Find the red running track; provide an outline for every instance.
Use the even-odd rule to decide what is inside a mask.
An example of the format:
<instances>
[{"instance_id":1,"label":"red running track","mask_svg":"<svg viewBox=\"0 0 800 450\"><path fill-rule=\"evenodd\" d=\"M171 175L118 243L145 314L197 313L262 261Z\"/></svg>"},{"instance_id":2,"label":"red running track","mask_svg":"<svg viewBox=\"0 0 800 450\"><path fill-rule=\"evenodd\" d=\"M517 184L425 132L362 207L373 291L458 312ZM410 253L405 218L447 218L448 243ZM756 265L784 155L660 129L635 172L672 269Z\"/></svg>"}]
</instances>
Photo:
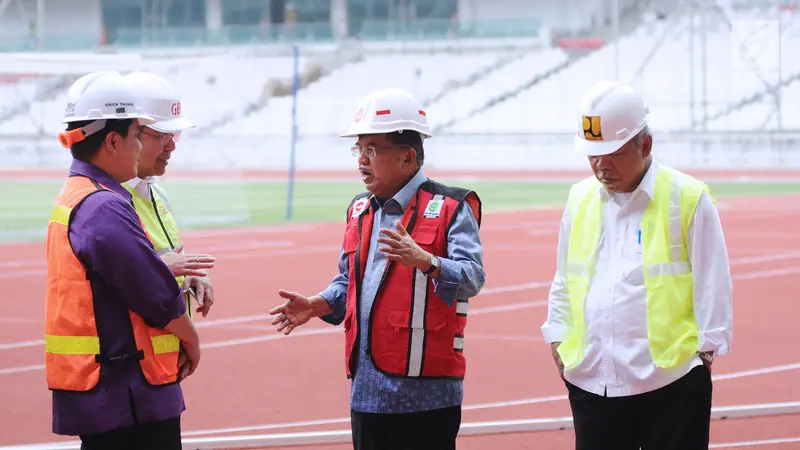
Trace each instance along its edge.
<instances>
[{"instance_id":1,"label":"red running track","mask_svg":"<svg viewBox=\"0 0 800 450\"><path fill-rule=\"evenodd\" d=\"M271 328L266 311L279 301L275 291L282 288L313 294L326 287L336 269L336 258L343 228L342 222L236 231L190 232L185 237L187 250L214 253L219 261L212 274L218 297L210 318L198 318L204 349L199 372L184 382L188 409L182 421L186 434L191 437L339 429L348 428L348 386L343 367L343 331L315 320L287 338ZM484 292L471 302L466 351L469 363L463 422L569 416L565 393L539 331L546 314L545 300L554 270L555 249L560 210L486 213L482 234L488 278ZM795 382L800 361L794 344L800 340L794 305L800 270L800 238L791 227L800 221L797 197L720 201L734 274L735 316L734 352L717 360L712 371L716 377L714 400L716 406L800 400L800 386ZM42 350L44 271L42 243L3 246L0 277L4 306L0 321L0 410L4 423L0 445L72 440L51 434L50 397L44 381ZM713 442L730 442L800 436L797 417L728 420L713 424ZM461 438L460 448L570 448L572 431L549 432ZM315 448L349 448L342 445ZM790 448L764 445L758 448ZM765 369L757 375L747 371Z\"/></svg>"}]
</instances>

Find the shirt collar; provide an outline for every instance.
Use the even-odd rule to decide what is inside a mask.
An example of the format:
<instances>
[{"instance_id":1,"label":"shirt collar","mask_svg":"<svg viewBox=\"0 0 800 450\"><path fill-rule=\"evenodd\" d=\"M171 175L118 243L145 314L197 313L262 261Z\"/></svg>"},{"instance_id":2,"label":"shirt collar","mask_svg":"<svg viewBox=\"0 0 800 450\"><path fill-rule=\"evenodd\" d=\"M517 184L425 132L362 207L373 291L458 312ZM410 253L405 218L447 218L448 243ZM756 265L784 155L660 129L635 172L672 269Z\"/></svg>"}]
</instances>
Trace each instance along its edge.
<instances>
[{"instance_id":1,"label":"shirt collar","mask_svg":"<svg viewBox=\"0 0 800 450\"><path fill-rule=\"evenodd\" d=\"M130 193L118 182L112 178L109 174L94 164L76 159L73 159L70 169L70 174L84 176L92 179L109 189L125 198L126 200L131 201L132 197Z\"/></svg>"},{"instance_id":2,"label":"shirt collar","mask_svg":"<svg viewBox=\"0 0 800 450\"><path fill-rule=\"evenodd\" d=\"M394 200L399 205L402 210L405 210L420 186L428 179L421 168L407 183L407 184L390 199L385 202L384 203ZM376 207L380 204L374 196L371 197L374 207Z\"/></svg>"},{"instance_id":3,"label":"shirt collar","mask_svg":"<svg viewBox=\"0 0 800 450\"><path fill-rule=\"evenodd\" d=\"M155 182L155 177L147 177L144 179L137 177L126 182L126 184L136 191L139 195L145 198L150 198L149 186Z\"/></svg>"},{"instance_id":4,"label":"shirt collar","mask_svg":"<svg viewBox=\"0 0 800 450\"><path fill-rule=\"evenodd\" d=\"M652 200L654 197L656 175L659 169L659 164L653 155L651 160L651 164L639 185L631 194L636 195L639 191L643 192ZM598 188L602 198L605 200L611 200L613 193L609 191L600 183Z\"/></svg>"}]
</instances>

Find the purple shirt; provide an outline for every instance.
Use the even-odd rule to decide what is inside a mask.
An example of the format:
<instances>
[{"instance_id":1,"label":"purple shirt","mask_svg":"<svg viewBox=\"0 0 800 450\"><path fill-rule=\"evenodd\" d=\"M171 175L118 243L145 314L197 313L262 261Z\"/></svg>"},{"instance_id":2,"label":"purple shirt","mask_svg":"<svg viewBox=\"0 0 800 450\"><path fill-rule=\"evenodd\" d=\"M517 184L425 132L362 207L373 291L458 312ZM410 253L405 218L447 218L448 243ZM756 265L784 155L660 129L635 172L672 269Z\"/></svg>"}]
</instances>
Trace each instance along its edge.
<instances>
[{"instance_id":1,"label":"purple shirt","mask_svg":"<svg viewBox=\"0 0 800 450\"><path fill-rule=\"evenodd\" d=\"M92 283L96 319L102 350L110 356L137 352L129 317L129 310L136 312L151 326L162 328L187 311L181 290L170 270L155 251L143 230L133 206L130 193L101 169L89 163L73 160L70 173L89 177L116 193L102 192L91 195L75 210L69 231L71 245L76 255L97 273L99 279ZM180 383L158 388L147 383L136 359L102 367L99 386L88 392L53 391L53 432L60 435L91 434L141 423L178 417L185 409Z\"/></svg>"}]
</instances>

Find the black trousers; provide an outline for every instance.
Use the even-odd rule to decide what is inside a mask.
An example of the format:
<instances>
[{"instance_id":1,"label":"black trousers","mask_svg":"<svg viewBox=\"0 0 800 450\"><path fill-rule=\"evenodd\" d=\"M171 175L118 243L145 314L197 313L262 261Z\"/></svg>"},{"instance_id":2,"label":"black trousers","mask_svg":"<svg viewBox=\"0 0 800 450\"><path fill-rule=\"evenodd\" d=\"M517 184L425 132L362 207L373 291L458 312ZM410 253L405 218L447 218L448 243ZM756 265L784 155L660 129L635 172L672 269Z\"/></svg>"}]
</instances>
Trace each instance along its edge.
<instances>
[{"instance_id":1,"label":"black trousers","mask_svg":"<svg viewBox=\"0 0 800 450\"><path fill-rule=\"evenodd\" d=\"M709 443L710 413L712 400L712 383L709 370L700 364L679 380L658 390L638 395L612 398L593 394L582 390L568 383L569 399L573 414L577 450L707 450Z\"/></svg>"},{"instance_id":2,"label":"black trousers","mask_svg":"<svg viewBox=\"0 0 800 450\"><path fill-rule=\"evenodd\" d=\"M137 424L133 426L90 435L80 435L82 443L81 450L182 450L181 438L180 417L168 420Z\"/></svg>"},{"instance_id":3,"label":"black trousers","mask_svg":"<svg viewBox=\"0 0 800 450\"><path fill-rule=\"evenodd\" d=\"M416 413L396 414L376 414L351 411L351 425L354 450L456 450L456 438L460 429L461 417L461 406L459 406Z\"/></svg>"}]
</instances>

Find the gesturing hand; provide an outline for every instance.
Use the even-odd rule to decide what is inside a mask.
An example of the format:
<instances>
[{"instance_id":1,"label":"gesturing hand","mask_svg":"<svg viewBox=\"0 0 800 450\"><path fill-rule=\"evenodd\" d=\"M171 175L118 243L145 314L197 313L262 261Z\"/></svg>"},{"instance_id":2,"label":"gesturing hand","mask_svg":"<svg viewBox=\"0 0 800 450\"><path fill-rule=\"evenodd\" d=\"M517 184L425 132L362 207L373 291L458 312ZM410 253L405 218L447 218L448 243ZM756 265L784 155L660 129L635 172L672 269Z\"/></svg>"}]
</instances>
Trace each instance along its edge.
<instances>
[{"instance_id":1,"label":"gesturing hand","mask_svg":"<svg viewBox=\"0 0 800 450\"><path fill-rule=\"evenodd\" d=\"M205 318L214 302L214 290L209 276L201 277L189 276L184 279L184 289L187 290L193 288L197 305L196 313L201 313Z\"/></svg>"},{"instance_id":2,"label":"gesturing hand","mask_svg":"<svg viewBox=\"0 0 800 450\"><path fill-rule=\"evenodd\" d=\"M430 254L419 247L419 246L408 233L399 220L395 222L396 232L385 228L381 228L381 236L377 238L377 242L384 245L380 250L385 253L388 259L396 261L405 266L415 268L422 270L427 270L430 266Z\"/></svg>"},{"instance_id":3,"label":"gesturing hand","mask_svg":"<svg viewBox=\"0 0 800 450\"><path fill-rule=\"evenodd\" d=\"M215 257L205 254L183 254L183 245L181 244L173 250L161 255L162 260L168 265L174 276L197 276L202 277L207 275L207 269L215 267Z\"/></svg>"},{"instance_id":4,"label":"gesturing hand","mask_svg":"<svg viewBox=\"0 0 800 450\"><path fill-rule=\"evenodd\" d=\"M283 334L288 335L297 327L309 321L313 316L313 309L310 300L306 297L300 294L293 292L289 292L281 289L278 294L287 300L284 304L275 307L269 311L270 315L278 315L271 321L272 325L278 325L277 331L287 330Z\"/></svg>"}]
</instances>

